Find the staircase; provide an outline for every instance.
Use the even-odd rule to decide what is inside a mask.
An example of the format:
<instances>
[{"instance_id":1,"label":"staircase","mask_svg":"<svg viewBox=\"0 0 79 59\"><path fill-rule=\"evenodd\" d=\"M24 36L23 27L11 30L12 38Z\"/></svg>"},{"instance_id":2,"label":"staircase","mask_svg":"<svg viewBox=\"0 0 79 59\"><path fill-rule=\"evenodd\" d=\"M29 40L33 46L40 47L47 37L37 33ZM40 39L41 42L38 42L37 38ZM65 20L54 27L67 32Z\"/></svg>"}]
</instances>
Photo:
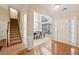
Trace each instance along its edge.
<instances>
[{"instance_id":1,"label":"staircase","mask_svg":"<svg viewBox=\"0 0 79 59\"><path fill-rule=\"evenodd\" d=\"M22 42L20 32L18 23L17 19L11 19L10 24L10 45L14 45Z\"/></svg>"}]
</instances>

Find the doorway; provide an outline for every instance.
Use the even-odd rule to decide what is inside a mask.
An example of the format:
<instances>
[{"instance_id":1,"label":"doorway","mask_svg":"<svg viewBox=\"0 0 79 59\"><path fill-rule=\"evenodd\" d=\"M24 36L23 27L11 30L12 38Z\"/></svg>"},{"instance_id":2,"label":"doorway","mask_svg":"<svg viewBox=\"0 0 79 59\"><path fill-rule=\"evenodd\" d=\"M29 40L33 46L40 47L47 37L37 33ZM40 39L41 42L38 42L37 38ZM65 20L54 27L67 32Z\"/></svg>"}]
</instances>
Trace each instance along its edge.
<instances>
[{"instance_id":1,"label":"doorway","mask_svg":"<svg viewBox=\"0 0 79 59\"><path fill-rule=\"evenodd\" d=\"M10 25L9 29L8 42L8 44L9 46L17 44L22 42L20 31L19 24L19 11L18 10L13 8L9 8L9 16L10 22L9 27Z\"/></svg>"},{"instance_id":2,"label":"doorway","mask_svg":"<svg viewBox=\"0 0 79 59\"><path fill-rule=\"evenodd\" d=\"M38 46L38 45L42 44L47 41L49 40L51 34L50 30L51 32L51 17L49 16L44 15L37 12L34 12L33 17L34 15L34 17L33 21L34 19L33 24L33 43L34 47Z\"/></svg>"}]
</instances>

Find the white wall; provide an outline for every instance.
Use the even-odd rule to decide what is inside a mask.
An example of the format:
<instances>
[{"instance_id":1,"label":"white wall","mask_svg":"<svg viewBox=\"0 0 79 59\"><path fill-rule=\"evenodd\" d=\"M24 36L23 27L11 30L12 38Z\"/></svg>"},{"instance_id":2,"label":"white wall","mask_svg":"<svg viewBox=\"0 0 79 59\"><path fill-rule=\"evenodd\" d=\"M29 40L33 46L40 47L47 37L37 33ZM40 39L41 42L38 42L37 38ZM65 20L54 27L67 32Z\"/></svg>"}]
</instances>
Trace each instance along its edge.
<instances>
[{"instance_id":1,"label":"white wall","mask_svg":"<svg viewBox=\"0 0 79 59\"><path fill-rule=\"evenodd\" d=\"M18 17L18 11L12 8L10 8L10 18L12 18L17 19Z\"/></svg>"},{"instance_id":2,"label":"white wall","mask_svg":"<svg viewBox=\"0 0 79 59\"><path fill-rule=\"evenodd\" d=\"M70 28L69 19L67 18L65 19L54 19L55 21L54 25L55 24L54 28L55 26L54 39L56 40L64 43L68 43L69 44L70 35L69 37L70 33L69 32Z\"/></svg>"},{"instance_id":3,"label":"white wall","mask_svg":"<svg viewBox=\"0 0 79 59\"><path fill-rule=\"evenodd\" d=\"M70 29L70 23L68 22L71 22L67 19L64 19L60 20L60 18L58 22L57 20L57 40L61 42L68 43L69 43L70 37L70 31L69 33Z\"/></svg>"},{"instance_id":4,"label":"white wall","mask_svg":"<svg viewBox=\"0 0 79 59\"><path fill-rule=\"evenodd\" d=\"M54 36L54 40L55 40L65 43L70 44L76 46L79 46L78 42L79 44L79 39L77 33L79 34L78 30L76 34L75 33L76 39L75 37L74 43L76 40L76 43L74 44L71 43L72 40L71 35L71 21L73 17L74 19L75 15L78 22L79 20L79 14L77 13L69 13L67 14L66 14L58 16L52 20L54 20L53 24L54 22L54 25L56 21L57 25L57 31L55 33L57 34ZM77 27L73 29L79 29L77 22L78 23L77 21L76 25L77 23ZM77 44L78 45L76 45L76 44Z\"/></svg>"}]
</instances>

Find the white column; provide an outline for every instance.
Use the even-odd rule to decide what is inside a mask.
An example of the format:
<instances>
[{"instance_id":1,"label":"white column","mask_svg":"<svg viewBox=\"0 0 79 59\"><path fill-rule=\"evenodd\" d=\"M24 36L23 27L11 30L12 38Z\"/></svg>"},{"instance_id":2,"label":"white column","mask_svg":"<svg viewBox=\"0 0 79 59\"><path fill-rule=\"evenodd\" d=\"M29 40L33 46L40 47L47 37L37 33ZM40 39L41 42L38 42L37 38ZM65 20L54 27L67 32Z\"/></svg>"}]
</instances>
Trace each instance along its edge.
<instances>
[{"instance_id":1,"label":"white column","mask_svg":"<svg viewBox=\"0 0 79 59\"><path fill-rule=\"evenodd\" d=\"M33 47L33 10L29 8L28 10L27 21L27 40L28 50L32 49Z\"/></svg>"}]
</instances>

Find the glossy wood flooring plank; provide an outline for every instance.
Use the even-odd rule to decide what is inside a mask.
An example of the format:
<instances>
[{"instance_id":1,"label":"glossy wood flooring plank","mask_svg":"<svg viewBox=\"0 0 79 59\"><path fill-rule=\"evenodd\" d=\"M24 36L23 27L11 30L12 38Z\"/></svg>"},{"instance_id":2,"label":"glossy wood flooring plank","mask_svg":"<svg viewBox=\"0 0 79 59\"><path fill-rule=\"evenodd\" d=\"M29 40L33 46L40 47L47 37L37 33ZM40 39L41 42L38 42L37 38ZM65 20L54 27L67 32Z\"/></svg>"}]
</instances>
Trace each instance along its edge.
<instances>
[{"instance_id":1,"label":"glossy wood flooring plank","mask_svg":"<svg viewBox=\"0 0 79 59\"><path fill-rule=\"evenodd\" d=\"M50 40L44 43L29 51L27 49L19 51L17 54L22 55L79 55L79 48L66 44L52 40Z\"/></svg>"}]
</instances>

